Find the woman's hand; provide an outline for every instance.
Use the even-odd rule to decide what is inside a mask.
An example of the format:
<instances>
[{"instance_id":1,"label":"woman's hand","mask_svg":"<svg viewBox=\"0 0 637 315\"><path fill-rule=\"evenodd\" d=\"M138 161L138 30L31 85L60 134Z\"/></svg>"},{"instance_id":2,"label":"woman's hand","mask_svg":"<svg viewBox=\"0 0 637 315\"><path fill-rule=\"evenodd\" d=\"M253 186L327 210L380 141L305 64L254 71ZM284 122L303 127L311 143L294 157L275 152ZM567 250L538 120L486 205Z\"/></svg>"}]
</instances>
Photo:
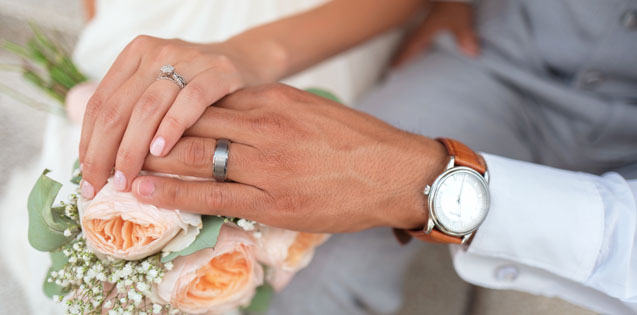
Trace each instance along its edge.
<instances>
[{"instance_id":1,"label":"woman's hand","mask_svg":"<svg viewBox=\"0 0 637 315\"><path fill-rule=\"evenodd\" d=\"M251 219L273 226L312 232L343 232L360 230L375 226L392 226L402 228L413 228L423 225L427 215L423 188L442 172L447 154L442 145L435 141L399 130L373 117L328 100L284 85L276 84L240 90L207 109L199 121L186 132L169 154L164 157L148 156L143 169L166 173L212 178L212 157L217 139L226 138L231 140L227 174L229 182L193 182L164 177L140 176L133 183L132 191L141 201L159 206L207 214L216 214Z\"/></svg>"},{"instance_id":2,"label":"woman's hand","mask_svg":"<svg viewBox=\"0 0 637 315\"><path fill-rule=\"evenodd\" d=\"M169 152L186 129L194 124L208 106L228 94L257 80L254 74L247 71L249 67L228 56L241 56L226 44L195 44L173 39L169 40L140 36L131 42L117 58L88 103L82 128L79 157L83 172L82 195L90 199L100 190L115 168L114 183L118 190L128 189L132 180L137 176L149 151L155 156L163 156ZM182 89L174 82L156 79L162 65L173 65L176 72L183 77L188 84Z\"/></svg>"},{"instance_id":3,"label":"woman's hand","mask_svg":"<svg viewBox=\"0 0 637 315\"><path fill-rule=\"evenodd\" d=\"M459 50L468 56L473 57L478 56L480 52L479 43L473 25L473 9L471 4L454 2L437 1L432 4L429 12L425 20L406 37L398 51L392 62L392 66L398 67L404 64L422 52L428 49L436 35L442 31L448 31L452 33L456 40Z\"/></svg>"},{"instance_id":4,"label":"woman's hand","mask_svg":"<svg viewBox=\"0 0 637 315\"><path fill-rule=\"evenodd\" d=\"M170 151L185 129L191 126L208 106L228 94L242 87L276 81L306 68L402 23L418 8L423 5L422 0L351 0L347 1L329 1L313 9L250 29L219 44L202 45L176 40L169 40L140 36L130 43L118 57L87 106L82 129L79 157L83 173L82 196L91 199L115 169L114 184L121 190L127 190L140 169L149 150L153 155L162 156ZM156 79L161 67L169 64L174 66L176 72L185 78L187 85L182 91L174 82Z\"/></svg>"}]
</instances>

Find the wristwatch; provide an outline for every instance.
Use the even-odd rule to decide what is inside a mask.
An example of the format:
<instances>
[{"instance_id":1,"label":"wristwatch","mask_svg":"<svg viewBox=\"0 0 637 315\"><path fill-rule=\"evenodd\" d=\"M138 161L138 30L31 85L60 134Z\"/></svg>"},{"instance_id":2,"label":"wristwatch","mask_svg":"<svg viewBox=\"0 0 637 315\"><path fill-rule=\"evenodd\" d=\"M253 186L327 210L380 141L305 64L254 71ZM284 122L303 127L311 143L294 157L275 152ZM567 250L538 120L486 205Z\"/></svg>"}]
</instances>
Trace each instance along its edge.
<instances>
[{"instance_id":1,"label":"wristwatch","mask_svg":"<svg viewBox=\"0 0 637 315\"><path fill-rule=\"evenodd\" d=\"M422 229L410 230L394 230L397 237L401 243L408 242L412 237L429 242L462 244L471 238L475 230L479 227L486 217L490 206L490 198L488 186L489 177L484 159L462 143L452 139L444 138L437 138L444 145L449 154L449 160L443 173L436 178L432 184L425 187L424 192L428 200L428 221Z\"/></svg>"}]
</instances>

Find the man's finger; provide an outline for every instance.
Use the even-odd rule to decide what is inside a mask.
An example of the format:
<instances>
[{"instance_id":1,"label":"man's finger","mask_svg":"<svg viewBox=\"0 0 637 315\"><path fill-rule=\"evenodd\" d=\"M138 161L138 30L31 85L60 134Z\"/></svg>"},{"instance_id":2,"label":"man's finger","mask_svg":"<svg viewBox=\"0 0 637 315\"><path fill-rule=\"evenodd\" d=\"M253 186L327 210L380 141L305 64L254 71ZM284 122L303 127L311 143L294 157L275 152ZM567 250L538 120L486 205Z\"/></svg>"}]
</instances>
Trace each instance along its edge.
<instances>
[{"instance_id":1,"label":"man's finger","mask_svg":"<svg viewBox=\"0 0 637 315\"><path fill-rule=\"evenodd\" d=\"M234 142L238 142L252 145L255 141L255 134L250 131L249 121L250 113L212 106L206 109L199 120L191 127L184 132L185 136L203 137L219 139L223 138L232 140Z\"/></svg>"},{"instance_id":2,"label":"man's finger","mask_svg":"<svg viewBox=\"0 0 637 315\"><path fill-rule=\"evenodd\" d=\"M157 157L149 154L146 158L143 169L155 172L204 178L212 178L213 174L212 165L212 159L216 144L216 140L211 138L183 137L177 143L168 155L164 157ZM227 167L227 179L236 182L253 185L264 176L258 162L258 154L255 148L238 143L231 143L229 151L229 155Z\"/></svg>"},{"instance_id":3,"label":"man's finger","mask_svg":"<svg viewBox=\"0 0 637 315\"><path fill-rule=\"evenodd\" d=\"M210 181L185 181L173 178L152 176L140 176L134 180L132 192L142 202L152 204L161 208L175 209L207 215L218 215L243 218L262 222L272 203L267 193L252 186L236 183L222 183Z\"/></svg>"}]
</instances>

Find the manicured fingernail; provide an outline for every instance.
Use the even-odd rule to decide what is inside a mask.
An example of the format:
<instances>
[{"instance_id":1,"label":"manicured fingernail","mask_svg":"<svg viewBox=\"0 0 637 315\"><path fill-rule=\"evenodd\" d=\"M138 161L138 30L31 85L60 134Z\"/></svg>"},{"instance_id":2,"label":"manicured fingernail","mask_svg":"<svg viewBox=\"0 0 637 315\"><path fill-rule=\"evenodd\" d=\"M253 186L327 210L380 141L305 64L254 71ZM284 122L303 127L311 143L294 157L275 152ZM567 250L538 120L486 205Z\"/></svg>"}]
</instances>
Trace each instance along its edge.
<instances>
[{"instance_id":1,"label":"manicured fingernail","mask_svg":"<svg viewBox=\"0 0 637 315\"><path fill-rule=\"evenodd\" d=\"M122 191L126 189L127 183L126 178L123 172L116 170L113 177L113 183L116 190Z\"/></svg>"},{"instance_id":2,"label":"manicured fingernail","mask_svg":"<svg viewBox=\"0 0 637 315\"><path fill-rule=\"evenodd\" d=\"M155 156L160 156L163 150L165 145L165 141L163 137L159 136L161 137L157 137L152 143L150 147L150 153Z\"/></svg>"},{"instance_id":3,"label":"manicured fingernail","mask_svg":"<svg viewBox=\"0 0 637 315\"><path fill-rule=\"evenodd\" d=\"M154 193L155 187L151 180L143 180L138 184L137 188L138 194L142 196L149 197Z\"/></svg>"},{"instance_id":4,"label":"manicured fingernail","mask_svg":"<svg viewBox=\"0 0 637 315\"><path fill-rule=\"evenodd\" d=\"M95 191L92 185L87 181L83 180L82 182L81 189L81 193L83 197L87 199L91 199L94 197L95 193Z\"/></svg>"}]
</instances>

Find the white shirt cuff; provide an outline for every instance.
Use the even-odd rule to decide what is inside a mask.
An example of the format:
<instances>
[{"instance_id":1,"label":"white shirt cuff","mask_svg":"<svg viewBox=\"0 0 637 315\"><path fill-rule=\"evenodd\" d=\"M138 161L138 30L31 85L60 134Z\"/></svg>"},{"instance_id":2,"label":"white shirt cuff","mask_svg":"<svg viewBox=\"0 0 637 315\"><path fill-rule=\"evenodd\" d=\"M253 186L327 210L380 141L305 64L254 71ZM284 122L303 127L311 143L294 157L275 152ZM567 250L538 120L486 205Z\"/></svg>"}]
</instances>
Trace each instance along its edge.
<instances>
[{"instance_id":1,"label":"white shirt cuff","mask_svg":"<svg viewBox=\"0 0 637 315\"><path fill-rule=\"evenodd\" d=\"M485 154L485 159L489 168L490 178L491 207L487 217L477 232L467 252L472 254L509 260L551 272L564 278L582 283L591 275L602 246L604 230L604 205L595 184L587 174L561 170Z\"/></svg>"}]
</instances>

